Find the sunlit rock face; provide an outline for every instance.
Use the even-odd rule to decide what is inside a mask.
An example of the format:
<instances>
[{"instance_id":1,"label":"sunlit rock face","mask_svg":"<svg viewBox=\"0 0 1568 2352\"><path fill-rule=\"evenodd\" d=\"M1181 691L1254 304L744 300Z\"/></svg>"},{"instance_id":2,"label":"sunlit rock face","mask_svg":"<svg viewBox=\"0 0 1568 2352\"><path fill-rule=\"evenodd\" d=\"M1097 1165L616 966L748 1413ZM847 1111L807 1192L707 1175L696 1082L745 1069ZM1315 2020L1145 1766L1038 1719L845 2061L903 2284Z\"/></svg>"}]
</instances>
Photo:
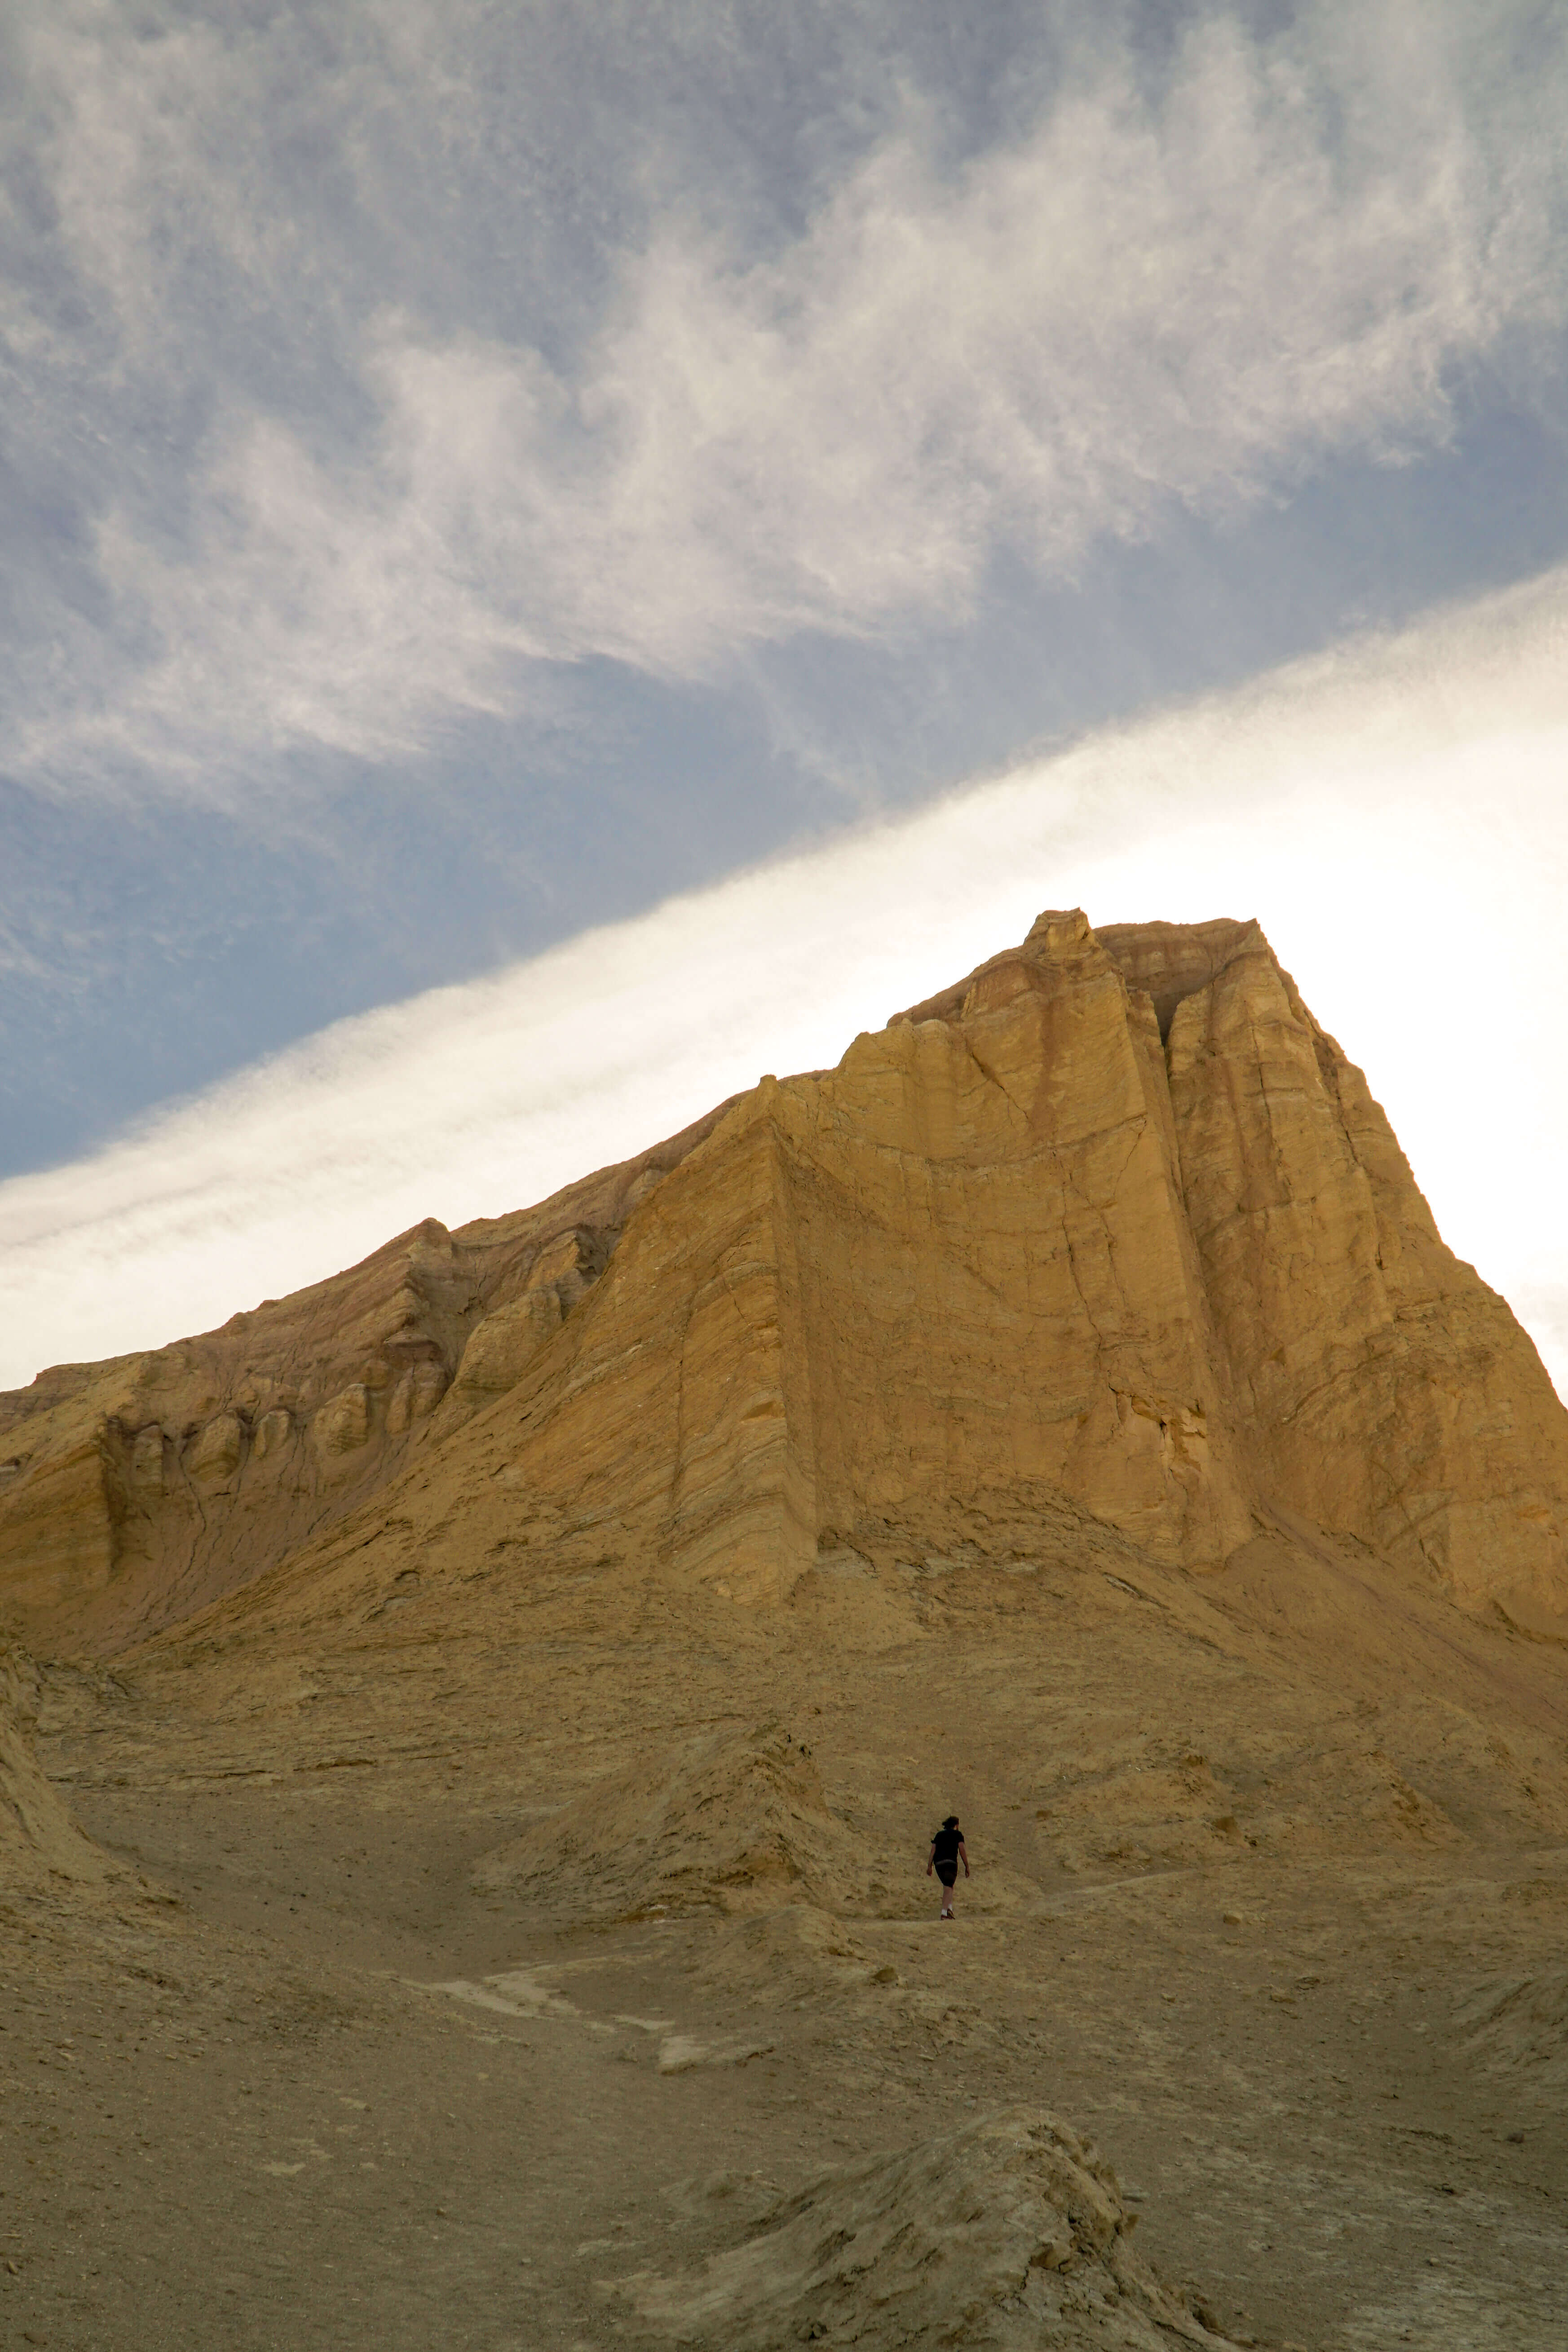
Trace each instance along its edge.
<instances>
[{"instance_id":1,"label":"sunlit rock face","mask_svg":"<svg viewBox=\"0 0 1568 2352\"><path fill-rule=\"evenodd\" d=\"M1173 1566L1217 1568L1278 1513L1354 1538L1437 1580L1458 1601L1545 1624L1568 1611L1568 1418L1509 1308L1447 1250L1365 1080L1310 1017L1255 923L1091 928L1077 911L1042 915L1023 944L850 1047L836 1070L762 1084L659 1149L519 1214L452 1233L428 1223L334 1280L157 1354L57 1370L0 1402L0 1593L14 1621L64 1625L104 1647L166 1623L254 1576L398 1477L400 1512L462 1510L464 1495L506 1493L519 1533L603 1524L649 1575L766 1606L820 1559L1020 1558L1065 1509L1109 1523Z\"/></svg>"},{"instance_id":2,"label":"sunlit rock face","mask_svg":"<svg viewBox=\"0 0 1568 2352\"><path fill-rule=\"evenodd\" d=\"M1529 1339L1504 1302L1446 1247L1390 1127L1360 1071L1313 1019L1256 923L1131 927L1101 934L1130 990L1149 993L1161 1020L1184 1206L1233 1385L1234 1414L1253 1454L1256 1492L1431 1573L1465 1601L1496 1600L1522 1616L1568 1608L1568 1419Z\"/></svg>"},{"instance_id":3,"label":"sunlit rock face","mask_svg":"<svg viewBox=\"0 0 1568 2352\"><path fill-rule=\"evenodd\" d=\"M50 1369L26 1389L0 1396L0 1626L114 1648L181 1619L249 1580L382 1489L426 1431L450 1428L519 1376L536 1335L553 1329L613 1251L630 1209L721 1113L653 1151L570 1188L540 1207L451 1232L429 1219L342 1275L236 1317L219 1330L130 1358Z\"/></svg>"}]
</instances>

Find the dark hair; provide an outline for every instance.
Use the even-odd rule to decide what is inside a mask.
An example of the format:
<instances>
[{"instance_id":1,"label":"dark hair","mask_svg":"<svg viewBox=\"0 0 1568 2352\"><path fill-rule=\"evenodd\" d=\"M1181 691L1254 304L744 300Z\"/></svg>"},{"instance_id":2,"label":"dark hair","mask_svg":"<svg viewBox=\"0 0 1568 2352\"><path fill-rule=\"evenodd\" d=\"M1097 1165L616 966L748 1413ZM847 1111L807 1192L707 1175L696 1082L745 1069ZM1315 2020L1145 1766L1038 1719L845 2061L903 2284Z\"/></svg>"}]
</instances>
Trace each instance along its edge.
<instances>
[{"instance_id":1,"label":"dark hair","mask_svg":"<svg viewBox=\"0 0 1568 2352\"><path fill-rule=\"evenodd\" d=\"M945 1818L942 1825L944 1830L952 1830L959 1826L958 1816L950 1816Z\"/></svg>"}]
</instances>

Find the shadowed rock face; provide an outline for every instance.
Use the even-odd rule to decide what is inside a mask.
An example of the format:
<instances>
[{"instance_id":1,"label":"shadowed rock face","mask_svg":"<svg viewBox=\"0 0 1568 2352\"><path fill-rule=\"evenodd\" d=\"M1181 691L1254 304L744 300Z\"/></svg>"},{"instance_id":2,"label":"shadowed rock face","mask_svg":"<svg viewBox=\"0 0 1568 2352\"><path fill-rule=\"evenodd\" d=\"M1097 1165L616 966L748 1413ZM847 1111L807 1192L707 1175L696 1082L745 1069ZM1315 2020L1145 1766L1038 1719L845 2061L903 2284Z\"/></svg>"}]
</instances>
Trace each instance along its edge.
<instances>
[{"instance_id":1,"label":"shadowed rock face","mask_svg":"<svg viewBox=\"0 0 1568 2352\"><path fill-rule=\"evenodd\" d=\"M1568 1418L1507 1306L1448 1252L1363 1078L1310 1017L1255 923L1090 928L1074 912L1043 915L1023 944L851 1047L835 1071L763 1084L659 1150L518 1215L451 1234L427 1223L344 1276L158 1354L54 1371L0 1403L0 1589L12 1619L108 1648L173 1622L252 1577L437 1454L516 1488L519 1541L603 1521L654 1572L755 1604L780 1599L812 1565L1026 1556L1065 1509L1093 1515L1170 1564L1216 1569L1279 1513L1314 1522L1430 1573L1456 1598L1546 1625L1568 1612Z\"/></svg>"},{"instance_id":2,"label":"shadowed rock face","mask_svg":"<svg viewBox=\"0 0 1568 2352\"><path fill-rule=\"evenodd\" d=\"M0 1886L15 1893L50 1877L68 1883L102 1881L110 1867L102 1853L79 1829L61 1797L38 1768L32 1739L37 1712L37 1675L31 1660L0 1650Z\"/></svg>"}]
</instances>

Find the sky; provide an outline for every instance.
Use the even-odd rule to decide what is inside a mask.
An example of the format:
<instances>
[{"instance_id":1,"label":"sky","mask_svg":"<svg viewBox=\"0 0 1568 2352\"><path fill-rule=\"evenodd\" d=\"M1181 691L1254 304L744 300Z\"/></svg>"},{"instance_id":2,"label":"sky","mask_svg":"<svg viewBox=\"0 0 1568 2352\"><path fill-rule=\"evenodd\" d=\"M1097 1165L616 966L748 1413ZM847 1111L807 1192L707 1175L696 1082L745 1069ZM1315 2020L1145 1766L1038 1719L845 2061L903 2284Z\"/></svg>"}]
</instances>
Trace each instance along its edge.
<instances>
[{"instance_id":1,"label":"sky","mask_svg":"<svg viewBox=\"0 0 1568 2352\"><path fill-rule=\"evenodd\" d=\"M353 1260L417 1216L494 1213L668 1132L762 1070L809 1066L1023 931L1040 906L1083 903L1096 920L1253 913L1385 1104L1449 1239L1508 1295L1568 1387L1568 1265L1552 1232L1563 1149L1561 910L1568 853L1568 15L1517 0L1369 0L1300 6L761 0L674 5L11 0L0 45L0 1378L170 1338Z\"/></svg>"}]
</instances>

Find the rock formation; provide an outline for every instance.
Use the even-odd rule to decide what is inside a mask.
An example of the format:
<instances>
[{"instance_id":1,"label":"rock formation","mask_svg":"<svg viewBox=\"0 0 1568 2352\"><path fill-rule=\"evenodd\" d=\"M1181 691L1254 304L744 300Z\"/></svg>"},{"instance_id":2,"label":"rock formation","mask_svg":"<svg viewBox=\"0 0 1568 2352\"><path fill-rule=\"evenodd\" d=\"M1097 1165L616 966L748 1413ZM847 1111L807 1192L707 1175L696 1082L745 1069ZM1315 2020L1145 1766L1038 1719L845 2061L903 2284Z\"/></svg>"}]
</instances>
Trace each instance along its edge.
<instances>
[{"instance_id":1,"label":"rock formation","mask_svg":"<svg viewBox=\"0 0 1568 2352\"><path fill-rule=\"evenodd\" d=\"M492 1535L523 1546L599 1528L649 1575L757 1606L780 1600L813 1565L1028 1557L1066 1510L1092 1517L1168 1564L1215 1570L1271 1525L1310 1522L1422 1573L1457 1601L1546 1629L1568 1616L1568 1417L1508 1307L1447 1250L1366 1082L1310 1015L1255 923L1091 928L1077 912L1042 915L1023 944L850 1046L837 1070L761 1084L658 1150L519 1214L451 1233L426 1223L342 1276L157 1354L54 1370L0 1403L0 1601L12 1621L106 1649L192 1612L395 1487L416 1523L432 1459L445 1457Z\"/></svg>"},{"instance_id":2,"label":"rock formation","mask_svg":"<svg viewBox=\"0 0 1568 2352\"><path fill-rule=\"evenodd\" d=\"M447 1427L518 1380L529 1355L598 1276L637 1201L721 1118L725 1107L639 1159L586 1179L535 1209L449 1231L432 1218L342 1275L235 1317L219 1330L139 1355L47 1370L26 1389L0 1396L0 1618L114 1648L178 1620L255 1575L384 1485L445 1400Z\"/></svg>"},{"instance_id":3,"label":"rock formation","mask_svg":"<svg viewBox=\"0 0 1568 2352\"><path fill-rule=\"evenodd\" d=\"M521 1886L534 1902L558 1897L574 1918L600 1916L624 1920L689 1910L765 1911L799 1897L841 1903L858 1875L856 1842L830 1814L808 1748L780 1727L765 1727L747 1736L712 1734L691 1744L668 1764L642 1757L624 1772L599 1782L552 1822L546 1835L532 1832L480 1862L475 1882L482 1888Z\"/></svg>"},{"instance_id":4,"label":"rock formation","mask_svg":"<svg viewBox=\"0 0 1568 2352\"><path fill-rule=\"evenodd\" d=\"M897 2155L828 2172L769 2214L745 2242L713 2258L696 2277L637 2277L620 2289L654 2339L736 2352L785 2352L802 2341L888 2352L913 2343L961 2344L974 2352L1153 2352L1221 2343L1131 2250L1135 2217L1125 2206L1114 2171L1068 2126L1037 2109L1007 2109Z\"/></svg>"},{"instance_id":5,"label":"rock formation","mask_svg":"<svg viewBox=\"0 0 1568 2352\"><path fill-rule=\"evenodd\" d=\"M30 1659L13 1652L0 1652L0 1889L16 1891L53 1876L56 1881L93 1883L106 1876L106 1857L79 1830L60 1796L38 1767L33 1738L37 1714L37 1675Z\"/></svg>"},{"instance_id":6,"label":"rock formation","mask_svg":"<svg viewBox=\"0 0 1568 2352\"><path fill-rule=\"evenodd\" d=\"M1568 1418L1509 1307L1445 1246L1387 1121L1361 1073L1313 1020L1255 923L1108 929L1102 940L1133 991L1149 994L1161 1023L1186 1210L1232 1386L1232 1412L1249 1438L1256 1491L1430 1573L1461 1600L1497 1599L1523 1615L1568 1610Z\"/></svg>"}]
</instances>

